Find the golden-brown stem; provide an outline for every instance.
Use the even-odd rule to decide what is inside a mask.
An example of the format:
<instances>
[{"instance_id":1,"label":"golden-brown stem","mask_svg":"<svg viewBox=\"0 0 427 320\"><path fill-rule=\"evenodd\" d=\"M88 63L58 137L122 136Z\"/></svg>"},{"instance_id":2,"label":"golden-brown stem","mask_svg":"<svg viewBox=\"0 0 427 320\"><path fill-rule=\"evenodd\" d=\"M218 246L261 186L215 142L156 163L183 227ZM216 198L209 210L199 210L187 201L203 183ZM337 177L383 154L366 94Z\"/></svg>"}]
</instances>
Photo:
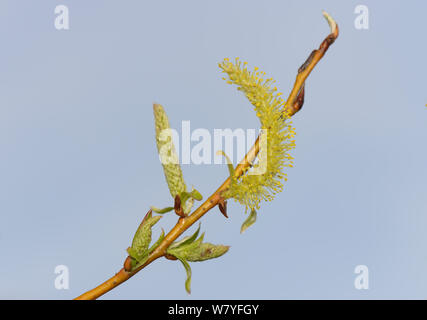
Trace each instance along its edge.
<instances>
[{"instance_id":1,"label":"golden-brown stem","mask_svg":"<svg viewBox=\"0 0 427 320\"><path fill-rule=\"evenodd\" d=\"M334 42L337 38L339 34L339 30L338 26L332 18L324 11L323 14L327 20L331 28L331 32L323 41L317 50L313 50L307 59L299 69L293 88L287 100L285 107L292 114L293 110L289 110L294 107L295 102L298 98L300 90L304 90L304 85L305 81L318 62L320 61L328 49Z\"/></svg>"},{"instance_id":2,"label":"golden-brown stem","mask_svg":"<svg viewBox=\"0 0 427 320\"><path fill-rule=\"evenodd\" d=\"M211 209L217 205L222 201L221 193L229 187L231 181L228 177L221 186L200 206L189 216L179 218L177 223L169 233L165 237L158 247L151 253L147 261L140 267L130 272L127 271L123 268L112 277L100 285L76 298L76 300L91 300L96 299L119 285L127 280L156 259L166 255L167 248L183 233ZM323 13L331 28L331 32L325 39L320 46L318 50L314 50L304 64L300 67L292 90L283 109L291 116L300 110L304 101L304 85L305 81L315 66L324 55L328 48L335 40L338 36L338 27L329 15ZM259 137L254 144L243 160L239 163L235 170L235 176L238 177L244 173L256 157L259 151Z\"/></svg>"},{"instance_id":3,"label":"golden-brown stem","mask_svg":"<svg viewBox=\"0 0 427 320\"><path fill-rule=\"evenodd\" d=\"M128 272L123 268L112 277L100 285L76 298L75 300L91 300L96 299L105 293L111 290L120 284L127 280L153 261L166 254L166 250L170 245L174 241L185 231L211 209L217 205L221 199L221 192L225 191L230 186L230 178L228 178L207 200L190 215L184 218L180 218L174 227L165 237L161 243L150 255L147 261L142 266L130 272ZM236 167L235 172L236 176L240 176L253 160L259 152L259 139L258 137L253 146L245 157L245 159Z\"/></svg>"}]
</instances>

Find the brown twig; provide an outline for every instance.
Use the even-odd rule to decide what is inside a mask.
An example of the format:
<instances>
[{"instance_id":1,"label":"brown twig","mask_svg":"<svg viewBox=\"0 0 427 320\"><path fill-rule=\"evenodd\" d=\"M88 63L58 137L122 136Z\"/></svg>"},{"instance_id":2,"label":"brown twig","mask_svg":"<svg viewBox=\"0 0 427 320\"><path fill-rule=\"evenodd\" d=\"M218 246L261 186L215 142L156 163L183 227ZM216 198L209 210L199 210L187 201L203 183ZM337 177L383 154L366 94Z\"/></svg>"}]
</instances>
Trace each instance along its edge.
<instances>
[{"instance_id":1,"label":"brown twig","mask_svg":"<svg viewBox=\"0 0 427 320\"><path fill-rule=\"evenodd\" d=\"M170 258L166 253L166 249L185 231L190 227L211 209L223 201L221 194L230 186L230 178L228 178L209 198L190 215L179 218L177 223L169 233L165 237L158 247L150 254L147 261L141 266L134 270L130 271L126 266L122 269L112 277L100 285L76 298L76 300L91 300L97 298L116 287L130 278L146 266L155 260L163 256ZM328 48L335 40L338 36L338 27L335 22L326 12L323 13L329 24L332 32L327 36L320 46L318 50L314 50L306 61L300 68L292 90L284 107L284 112L286 112L291 116L300 110L304 102L304 84L306 79L316 65L324 55ZM259 137L248 153L235 169L235 176L238 177L244 173L256 157L259 151Z\"/></svg>"},{"instance_id":2,"label":"brown twig","mask_svg":"<svg viewBox=\"0 0 427 320\"><path fill-rule=\"evenodd\" d=\"M307 60L303 63L299 69L293 88L288 98L287 102L285 106L285 110L291 109L289 110L293 111L291 106L294 106L295 101L297 98L301 89L304 88L305 81L318 62L320 61L326 52L329 48L334 42L337 38L339 34L339 30L338 26L331 16L325 12L322 13L328 22L331 32L323 41L317 50L312 51Z\"/></svg>"}]
</instances>

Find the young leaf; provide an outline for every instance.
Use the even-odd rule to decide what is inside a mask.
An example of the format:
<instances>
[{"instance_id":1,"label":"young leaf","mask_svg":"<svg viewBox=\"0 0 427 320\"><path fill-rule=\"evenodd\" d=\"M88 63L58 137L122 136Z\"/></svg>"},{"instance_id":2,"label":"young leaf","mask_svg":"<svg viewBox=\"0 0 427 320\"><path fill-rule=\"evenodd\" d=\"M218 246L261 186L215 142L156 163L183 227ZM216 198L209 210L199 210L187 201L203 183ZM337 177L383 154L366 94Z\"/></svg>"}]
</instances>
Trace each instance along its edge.
<instances>
[{"instance_id":1,"label":"young leaf","mask_svg":"<svg viewBox=\"0 0 427 320\"><path fill-rule=\"evenodd\" d=\"M133 268L134 269L140 267L142 265L148 260L149 255L148 253L146 254L138 261L137 262Z\"/></svg>"},{"instance_id":2,"label":"young leaf","mask_svg":"<svg viewBox=\"0 0 427 320\"><path fill-rule=\"evenodd\" d=\"M191 192L187 192L185 191L180 194L180 197L183 209L185 214L187 214L190 212L195 200L199 201L203 199L202 195L193 187Z\"/></svg>"},{"instance_id":3,"label":"young leaf","mask_svg":"<svg viewBox=\"0 0 427 320\"><path fill-rule=\"evenodd\" d=\"M200 201L204 198L203 197L197 190L193 188L190 194L190 196L194 199L198 201Z\"/></svg>"},{"instance_id":4,"label":"young leaf","mask_svg":"<svg viewBox=\"0 0 427 320\"><path fill-rule=\"evenodd\" d=\"M229 246L221 245L216 245L209 243L201 243L198 247L191 251L189 251L185 257L187 261L194 262L199 261L203 261L216 258L221 256L226 253L229 249L230 248Z\"/></svg>"},{"instance_id":5,"label":"young leaf","mask_svg":"<svg viewBox=\"0 0 427 320\"><path fill-rule=\"evenodd\" d=\"M160 244L163 240L165 236L165 233L162 227L162 231L157 241L148 249L148 253L150 253L154 251Z\"/></svg>"},{"instance_id":6,"label":"young leaf","mask_svg":"<svg viewBox=\"0 0 427 320\"><path fill-rule=\"evenodd\" d=\"M187 292L190 293L191 277L191 269L187 261L202 261L219 257L227 252L230 246L218 245L214 245L210 243L203 243L204 233L197 239L198 234L200 229L200 224L197 230L192 236L183 238L181 241L174 243L166 250L167 256L171 257L171 256L181 261L185 268L187 272L187 279L185 285Z\"/></svg>"},{"instance_id":7,"label":"young leaf","mask_svg":"<svg viewBox=\"0 0 427 320\"><path fill-rule=\"evenodd\" d=\"M152 211L157 212L155 213L163 214L171 211L174 210L174 207L166 207L161 209L153 206L151 206Z\"/></svg>"},{"instance_id":8,"label":"young leaf","mask_svg":"<svg viewBox=\"0 0 427 320\"><path fill-rule=\"evenodd\" d=\"M187 277L185 283L185 288L188 294L192 293L191 292L191 279L192 273L191 268L187 261L179 257L176 257L180 260L184 267L185 268Z\"/></svg>"},{"instance_id":9,"label":"young leaf","mask_svg":"<svg viewBox=\"0 0 427 320\"><path fill-rule=\"evenodd\" d=\"M188 236L177 242L172 243L169 247L168 250L171 249L173 249L181 247L191 243L195 241L199 233L201 224L200 222L198 228L196 231L192 236Z\"/></svg>"},{"instance_id":10,"label":"young leaf","mask_svg":"<svg viewBox=\"0 0 427 320\"><path fill-rule=\"evenodd\" d=\"M257 214L256 210L252 209L250 214L246 220L244 222L241 227L241 229L240 233L242 233L248 228L256 222Z\"/></svg>"},{"instance_id":11,"label":"young leaf","mask_svg":"<svg viewBox=\"0 0 427 320\"><path fill-rule=\"evenodd\" d=\"M178 246L179 247L169 248L167 249L167 253L173 256L178 257L178 256L182 258L187 259L187 256L192 252L196 250L202 243L204 237L203 233L199 238L199 239L187 242ZM192 240L189 238L185 240Z\"/></svg>"},{"instance_id":12,"label":"young leaf","mask_svg":"<svg viewBox=\"0 0 427 320\"><path fill-rule=\"evenodd\" d=\"M221 150L220 150L216 152L217 155L221 155L225 157L226 159L229 172L230 178L234 177L234 173L235 171L232 162L225 152Z\"/></svg>"},{"instance_id":13,"label":"young leaf","mask_svg":"<svg viewBox=\"0 0 427 320\"><path fill-rule=\"evenodd\" d=\"M178 258L179 257L188 261L194 262L197 261L202 261L219 257L226 253L230 246L219 245L215 245L210 243L203 243L204 233L195 241L193 237L184 239L189 242L184 242L174 247L170 247L167 249L167 253Z\"/></svg>"},{"instance_id":14,"label":"young leaf","mask_svg":"<svg viewBox=\"0 0 427 320\"><path fill-rule=\"evenodd\" d=\"M190 198L190 193L189 193L185 191L181 192L179 195L180 203L181 205L185 203L187 200L188 199Z\"/></svg>"}]
</instances>

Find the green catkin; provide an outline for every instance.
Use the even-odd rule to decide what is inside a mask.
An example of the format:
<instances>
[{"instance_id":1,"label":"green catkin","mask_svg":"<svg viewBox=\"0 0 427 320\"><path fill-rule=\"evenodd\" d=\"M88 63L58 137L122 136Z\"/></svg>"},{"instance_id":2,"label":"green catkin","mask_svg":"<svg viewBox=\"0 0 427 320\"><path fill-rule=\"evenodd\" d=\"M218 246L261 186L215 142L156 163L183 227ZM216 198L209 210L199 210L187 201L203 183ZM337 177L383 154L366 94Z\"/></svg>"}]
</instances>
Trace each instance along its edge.
<instances>
[{"instance_id":1,"label":"green catkin","mask_svg":"<svg viewBox=\"0 0 427 320\"><path fill-rule=\"evenodd\" d=\"M186 191L186 186L184 180L183 175L172 139L172 136L168 118L163 108L160 104L153 104L153 110L155 121L156 142L158 151L163 168L165 177L172 197L175 198L176 195Z\"/></svg>"},{"instance_id":2,"label":"green catkin","mask_svg":"<svg viewBox=\"0 0 427 320\"><path fill-rule=\"evenodd\" d=\"M146 254L150 244L152 235L152 228L161 218L161 216L151 216L146 218L137 230L134 236L131 247L127 250L130 250L130 253L133 253L135 259L139 260L141 258Z\"/></svg>"},{"instance_id":3,"label":"green catkin","mask_svg":"<svg viewBox=\"0 0 427 320\"><path fill-rule=\"evenodd\" d=\"M295 134L289 114L283 114L283 107L285 103L276 87L270 88L275 81L271 78L265 79L265 73L259 71L256 67L253 72L248 70L246 62L242 63L237 57L233 63L226 59L218 65L228 75L227 83L237 85L237 89L243 92L253 106L257 116L260 120L262 132L260 142L260 153L258 157L259 163L255 165L243 175L238 178L232 177L229 190L223 196L233 198L250 210L259 209L260 201L271 201L276 193L281 192L283 188L282 180L287 181L286 174L282 172L285 167L292 167L292 158L288 152L295 147L294 139ZM264 166L263 174L250 174L256 170L260 170Z\"/></svg>"}]
</instances>

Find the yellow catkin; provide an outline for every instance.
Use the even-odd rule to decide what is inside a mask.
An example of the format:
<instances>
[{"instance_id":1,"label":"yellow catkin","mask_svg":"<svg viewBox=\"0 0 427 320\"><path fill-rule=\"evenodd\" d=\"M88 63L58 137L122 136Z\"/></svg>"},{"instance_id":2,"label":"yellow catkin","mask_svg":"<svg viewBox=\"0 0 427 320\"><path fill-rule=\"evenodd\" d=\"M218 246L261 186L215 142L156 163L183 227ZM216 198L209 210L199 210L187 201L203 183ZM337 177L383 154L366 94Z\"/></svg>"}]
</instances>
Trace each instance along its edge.
<instances>
[{"instance_id":1,"label":"yellow catkin","mask_svg":"<svg viewBox=\"0 0 427 320\"><path fill-rule=\"evenodd\" d=\"M260 71L256 66L253 72L248 71L246 67L246 63L242 64L238 58L233 64L229 59L225 59L218 65L228 76L227 83L237 85L239 91L242 91L253 106L257 116L260 120L261 126L265 140L261 139L265 143L261 143L261 150L258 156L259 163L254 165L249 171L237 179L232 179L230 187L224 196L232 198L244 205L248 209L258 209L261 201L271 201L276 193L281 192L283 188L282 180L287 181L286 175L283 171L285 167L292 167L292 162L293 158L289 155L289 151L295 147L295 141L293 140L295 133L288 115L282 113L285 102L281 97L281 93L276 93L277 87L270 88L275 81L271 78L264 80L259 78L259 74L265 75L265 73ZM258 168L262 165L266 166L263 174L252 174L250 173Z\"/></svg>"}]
</instances>

